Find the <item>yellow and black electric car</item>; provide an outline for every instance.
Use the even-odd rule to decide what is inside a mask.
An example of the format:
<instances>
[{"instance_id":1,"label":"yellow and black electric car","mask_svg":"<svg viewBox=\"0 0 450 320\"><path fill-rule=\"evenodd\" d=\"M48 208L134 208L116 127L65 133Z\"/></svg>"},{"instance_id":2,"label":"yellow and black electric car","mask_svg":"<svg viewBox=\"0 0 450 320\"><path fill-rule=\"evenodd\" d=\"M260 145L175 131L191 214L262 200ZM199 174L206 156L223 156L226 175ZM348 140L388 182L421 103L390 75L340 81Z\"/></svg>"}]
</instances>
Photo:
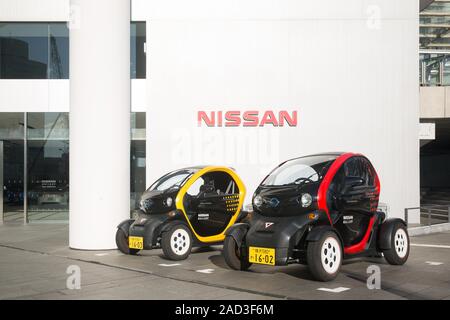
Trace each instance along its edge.
<instances>
[{"instance_id":1,"label":"yellow and black electric car","mask_svg":"<svg viewBox=\"0 0 450 320\"><path fill-rule=\"evenodd\" d=\"M241 210L245 196L245 187L240 178L232 168L218 166L201 166L185 168L171 172L161 177L147 189L141 197L140 209L134 212L134 219L125 220L118 227L116 234L116 244L122 253L135 255L141 250L162 248L164 255L170 260L182 260L187 258L193 246L206 246L222 243L225 238L225 233L228 228L245 217L246 213Z\"/></svg>"}]
</instances>

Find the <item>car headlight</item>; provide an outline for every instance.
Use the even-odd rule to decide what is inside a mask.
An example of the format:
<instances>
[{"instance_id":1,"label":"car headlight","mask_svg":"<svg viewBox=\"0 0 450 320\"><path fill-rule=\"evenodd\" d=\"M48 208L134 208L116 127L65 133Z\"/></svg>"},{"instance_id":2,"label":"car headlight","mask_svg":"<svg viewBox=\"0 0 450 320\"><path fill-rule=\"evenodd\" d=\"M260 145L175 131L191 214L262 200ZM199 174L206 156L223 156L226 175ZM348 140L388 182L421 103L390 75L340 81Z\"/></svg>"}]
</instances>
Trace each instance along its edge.
<instances>
[{"instance_id":1,"label":"car headlight","mask_svg":"<svg viewBox=\"0 0 450 320\"><path fill-rule=\"evenodd\" d=\"M166 202L164 202L167 207L171 207L173 203L173 199L170 197L169 197L164 201Z\"/></svg>"},{"instance_id":2,"label":"car headlight","mask_svg":"<svg viewBox=\"0 0 450 320\"><path fill-rule=\"evenodd\" d=\"M147 222L147 217L143 216L144 215L139 215L135 220L136 225L141 225L145 224L146 220Z\"/></svg>"},{"instance_id":3,"label":"car headlight","mask_svg":"<svg viewBox=\"0 0 450 320\"><path fill-rule=\"evenodd\" d=\"M256 207L260 207L262 205L263 201L262 197L259 195L258 195L254 198L253 203Z\"/></svg>"},{"instance_id":4,"label":"car headlight","mask_svg":"<svg viewBox=\"0 0 450 320\"><path fill-rule=\"evenodd\" d=\"M301 203L302 207L307 208L305 207L309 207L312 203L312 196L308 193L306 193L301 196Z\"/></svg>"}]
</instances>

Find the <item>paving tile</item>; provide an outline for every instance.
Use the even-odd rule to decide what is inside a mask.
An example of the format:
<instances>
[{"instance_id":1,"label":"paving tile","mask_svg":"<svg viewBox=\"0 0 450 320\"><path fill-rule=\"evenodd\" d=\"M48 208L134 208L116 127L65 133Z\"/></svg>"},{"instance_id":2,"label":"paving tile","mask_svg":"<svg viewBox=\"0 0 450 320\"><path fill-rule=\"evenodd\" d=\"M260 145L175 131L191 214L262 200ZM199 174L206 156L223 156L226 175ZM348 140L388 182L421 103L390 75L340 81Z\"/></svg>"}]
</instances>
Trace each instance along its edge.
<instances>
[{"instance_id":1,"label":"paving tile","mask_svg":"<svg viewBox=\"0 0 450 320\"><path fill-rule=\"evenodd\" d=\"M221 246L216 246L206 249L194 251L189 258L175 267L163 267L158 264L174 263L163 258L160 250L145 251L139 256L126 256L116 250L104 251L86 251L72 250L68 248L68 225L9 225L0 227L0 299L203 299L272 299L276 296L300 299L450 299L450 249L413 247L408 262L403 266L391 266L382 258L358 259L345 262L341 273L334 282L322 283L313 280L306 266L294 265L283 267L252 266L249 272L232 271L227 267L221 255ZM382 273L382 290L370 290L366 288L367 267L374 264L378 265ZM82 287L79 291L66 289L67 267L74 264L80 266ZM450 232L439 234L412 238L413 243L436 243L450 245ZM336 294L316 290L320 287L334 288L340 286L347 287L351 290ZM439 261L445 263L440 266L428 266L425 261ZM197 273L198 269L214 269L211 274Z\"/></svg>"}]
</instances>

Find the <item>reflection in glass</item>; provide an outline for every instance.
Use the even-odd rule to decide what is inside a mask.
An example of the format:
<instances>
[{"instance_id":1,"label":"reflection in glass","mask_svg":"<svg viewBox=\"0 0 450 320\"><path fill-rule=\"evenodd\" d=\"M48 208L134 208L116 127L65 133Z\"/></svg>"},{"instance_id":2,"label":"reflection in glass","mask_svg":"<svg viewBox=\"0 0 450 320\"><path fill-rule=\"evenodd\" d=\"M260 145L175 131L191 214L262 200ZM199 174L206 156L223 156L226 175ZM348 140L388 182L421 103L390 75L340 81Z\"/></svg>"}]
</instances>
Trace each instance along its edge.
<instances>
[{"instance_id":1,"label":"reflection in glass","mask_svg":"<svg viewBox=\"0 0 450 320\"><path fill-rule=\"evenodd\" d=\"M142 194L146 188L146 116L145 112L137 112L131 114L131 136L132 138L130 151L130 167L131 171L130 174L130 209L133 210L139 208L139 201Z\"/></svg>"},{"instance_id":2,"label":"reflection in glass","mask_svg":"<svg viewBox=\"0 0 450 320\"><path fill-rule=\"evenodd\" d=\"M130 52L131 56L131 71L130 69L132 79L146 79L146 22L131 22L131 40L130 38L131 50Z\"/></svg>"},{"instance_id":3,"label":"reflection in glass","mask_svg":"<svg viewBox=\"0 0 450 320\"><path fill-rule=\"evenodd\" d=\"M131 134L132 140L145 140L146 138L146 113L144 112L134 112L136 113L131 113Z\"/></svg>"},{"instance_id":4,"label":"reflection in glass","mask_svg":"<svg viewBox=\"0 0 450 320\"><path fill-rule=\"evenodd\" d=\"M27 113L28 121L28 139L35 140L69 140L69 113L64 113L49 112L45 113Z\"/></svg>"},{"instance_id":5,"label":"reflection in glass","mask_svg":"<svg viewBox=\"0 0 450 320\"><path fill-rule=\"evenodd\" d=\"M0 204L0 218L3 218L4 222L16 222L23 223L23 211L24 207L23 197L24 153L24 113L0 113Z\"/></svg>"},{"instance_id":6,"label":"reflection in glass","mask_svg":"<svg viewBox=\"0 0 450 320\"><path fill-rule=\"evenodd\" d=\"M24 138L24 113L0 113L0 140L20 140Z\"/></svg>"},{"instance_id":7,"label":"reflection in glass","mask_svg":"<svg viewBox=\"0 0 450 320\"><path fill-rule=\"evenodd\" d=\"M28 188L27 193L28 205L27 209L29 221L39 221L48 220L55 221L68 220L69 200L69 117L68 113L27 113L28 129L27 172L28 176L27 181Z\"/></svg>"},{"instance_id":8,"label":"reflection in glass","mask_svg":"<svg viewBox=\"0 0 450 320\"><path fill-rule=\"evenodd\" d=\"M62 23L49 23L49 46L50 50L49 61L49 71L48 69L50 79L69 79L69 32L66 24Z\"/></svg>"},{"instance_id":9,"label":"reflection in glass","mask_svg":"<svg viewBox=\"0 0 450 320\"><path fill-rule=\"evenodd\" d=\"M66 23L48 23L44 22L38 23L6 22L8 23L0 23L0 79L69 79L69 32ZM130 43L131 49L131 59L130 64L131 78L136 79L142 79L146 78L146 22L132 22Z\"/></svg>"},{"instance_id":10,"label":"reflection in glass","mask_svg":"<svg viewBox=\"0 0 450 320\"><path fill-rule=\"evenodd\" d=\"M68 221L69 199L69 113L47 113L27 113L27 171L27 209L29 222L46 221ZM16 222L23 223L24 211L24 113L0 113L0 165L2 165L0 172L0 187L3 191L3 197L0 202L0 212L3 216L5 222ZM146 188L146 112L131 113L131 141L130 164L130 206L132 210L138 208L139 199Z\"/></svg>"},{"instance_id":11,"label":"reflection in glass","mask_svg":"<svg viewBox=\"0 0 450 320\"><path fill-rule=\"evenodd\" d=\"M23 140L0 140L0 163L3 167L1 171L3 176L0 182L3 193L3 202L2 200L3 209L0 214L3 214L3 221L6 223L14 222L23 223L24 195L23 191L24 189L23 181L24 167L24 144Z\"/></svg>"},{"instance_id":12,"label":"reflection in glass","mask_svg":"<svg viewBox=\"0 0 450 320\"><path fill-rule=\"evenodd\" d=\"M432 86L441 85L441 72L444 70L441 70L442 63L445 57L444 55L438 54L421 54L420 58L421 60L421 72L423 72L422 79L422 85L430 85Z\"/></svg>"},{"instance_id":13,"label":"reflection in glass","mask_svg":"<svg viewBox=\"0 0 450 320\"><path fill-rule=\"evenodd\" d=\"M48 25L45 23L0 23L0 78L5 79L47 79L48 50Z\"/></svg>"}]
</instances>

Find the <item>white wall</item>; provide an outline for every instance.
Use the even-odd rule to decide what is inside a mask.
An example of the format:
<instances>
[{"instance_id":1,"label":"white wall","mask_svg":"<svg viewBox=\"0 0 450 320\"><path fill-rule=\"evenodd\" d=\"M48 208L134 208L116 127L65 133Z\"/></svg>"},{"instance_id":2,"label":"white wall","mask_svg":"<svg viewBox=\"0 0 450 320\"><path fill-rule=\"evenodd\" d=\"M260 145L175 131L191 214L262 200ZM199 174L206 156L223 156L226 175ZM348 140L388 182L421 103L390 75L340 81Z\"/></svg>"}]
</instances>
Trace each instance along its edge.
<instances>
[{"instance_id":1,"label":"white wall","mask_svg":"<svg viewBox=\"0 0 450 320\"><path fill-rule=\"evenodd\" d=\"M22 21L26 22L37 21L67 21L67 17L69 16L69 0L0 0L0 21Z\"/></svg>"},{"instance_id":2,"label":"white wall","mask_svg":"<svg viewBox=\"0 0 450 320\"><path fill-rule=\"evenodd\" d=\"M69 84L69 80L6 80L4 79L0 81L0 112L69 112L70 108L69 97L70 99ZM132 112L145 112L147 104L146 99L146 79L131 79L131 96L132 104L131 108Z\"/></svg>"},{"instance_id":3,"label":"white wall","mask_svg":"<svg viewBox=\"0 0 450 320\"><path fill-rule=\"evenodd\" d=\"M417 39L418 35L418 2L409 0L393 1L346 1L324 0L319 2L305 1L187 1L175 0L162 2L135 0L132 15L135 20L147 20L148 57L147 70L148 129L147 150L148 155L147 180L148 184L167 171L186 165L211 163L218 164L227 163L235 167L247 185L249 202L251 194L269 169L288 158L324 151L348 151L361 152L371 159L380 176L382 186L381 201L389 204L391 216L403 216L403 208L419 206L418 122L419 116ZM262 110L279 108L299 111L299 126L295 128L198 128L197 123L197 110ZM419 217L416 213L411 222L417 222Z\"/></svg>"}]
</instances>

